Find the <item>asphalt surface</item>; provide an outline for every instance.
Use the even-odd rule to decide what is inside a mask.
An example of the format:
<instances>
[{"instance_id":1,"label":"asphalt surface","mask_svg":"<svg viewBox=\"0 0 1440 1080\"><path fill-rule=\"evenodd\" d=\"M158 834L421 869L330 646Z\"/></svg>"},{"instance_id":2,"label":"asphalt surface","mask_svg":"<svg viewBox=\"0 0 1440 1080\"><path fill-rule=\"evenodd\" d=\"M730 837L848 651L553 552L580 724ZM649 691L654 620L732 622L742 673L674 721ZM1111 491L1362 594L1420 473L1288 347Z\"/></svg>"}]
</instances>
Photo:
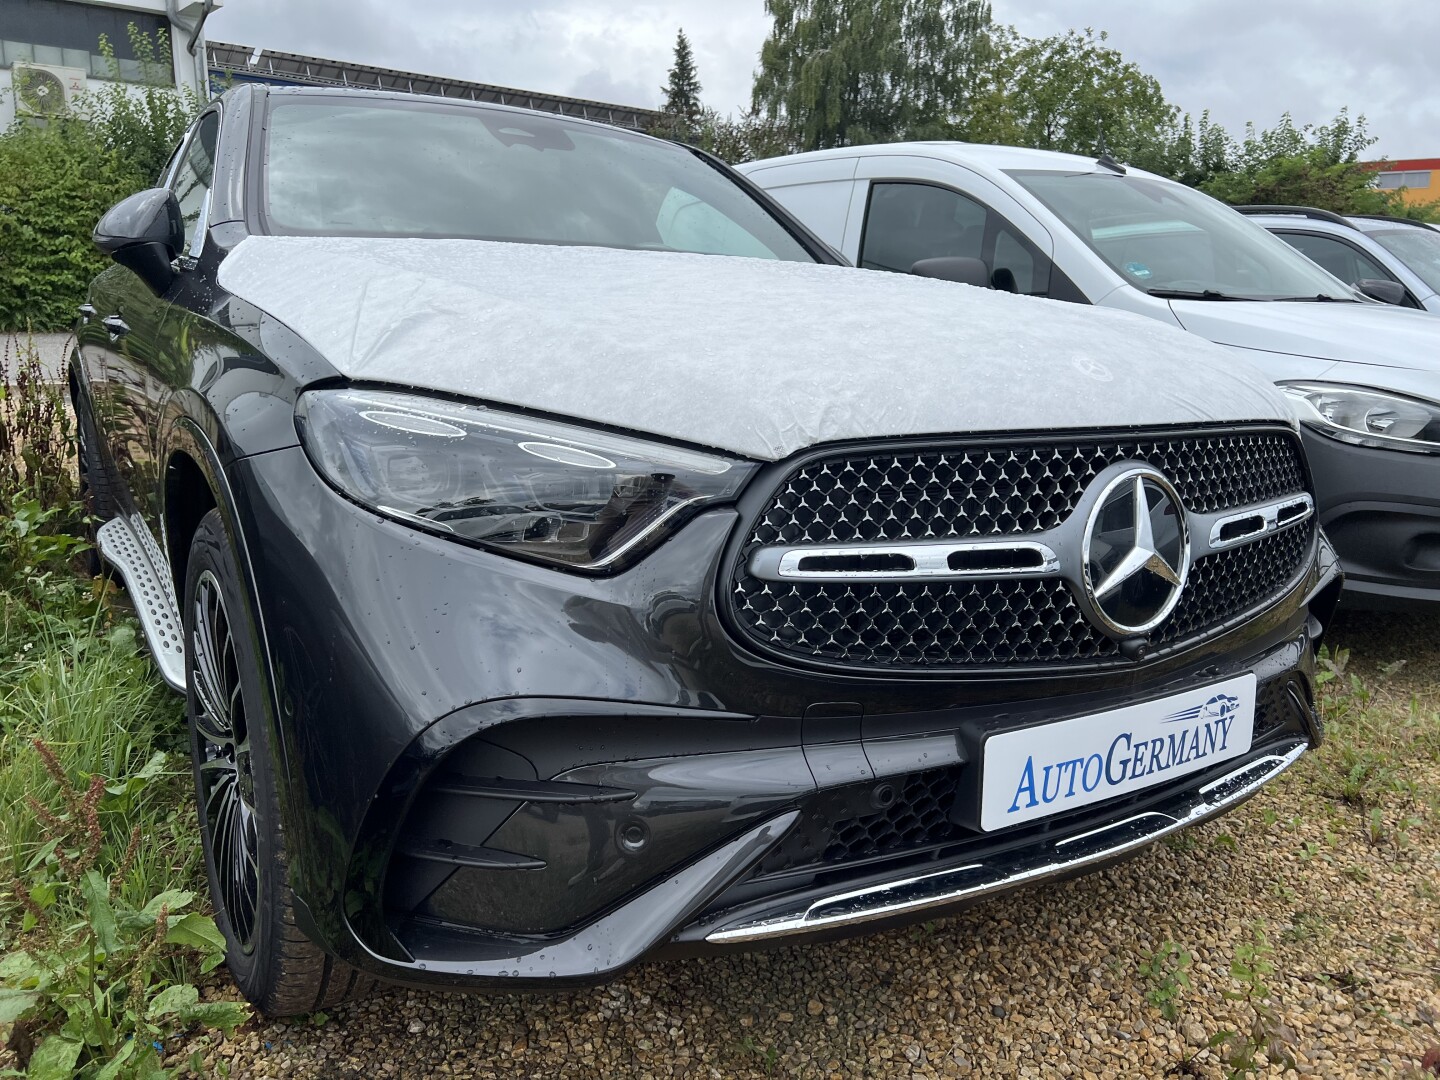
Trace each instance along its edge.
<instances>
[{"instance_id":1,"label":"asphalt surface","mask_svg":"<svg viewBox=\"0 0 1440 1080\"><path fill-rule=\"evenodd\" d=\"M26 334L0 333L0 361L3 361L5 385L13 385L15 367L23 349L33 348L38 355L42 372L46 381L58 381L63 378L67 361L73 341L73 334Z\"/></svg>"}]
</instances>

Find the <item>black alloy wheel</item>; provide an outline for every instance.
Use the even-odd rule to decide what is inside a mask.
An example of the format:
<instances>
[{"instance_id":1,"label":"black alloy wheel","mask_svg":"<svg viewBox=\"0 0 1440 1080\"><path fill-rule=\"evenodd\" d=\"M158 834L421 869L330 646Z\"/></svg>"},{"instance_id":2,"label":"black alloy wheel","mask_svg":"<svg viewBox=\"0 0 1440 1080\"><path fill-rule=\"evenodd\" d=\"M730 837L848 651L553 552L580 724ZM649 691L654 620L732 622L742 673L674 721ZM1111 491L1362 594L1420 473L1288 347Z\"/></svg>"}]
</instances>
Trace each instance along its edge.
<instances>
[{"instance_id":1,"label":"black alloy wheel","mask_svg":"<svg viewBox=\"0 0 1440 1080\"><path fill-rule=\"evenodd\" d=\"M260 885L259 846L255 808L255 789L249 733L234 638L220 585L213 572L207 569L200 573L192 600L189 679L196 701L193 718L198 766L198 798L213 862L219 901L227 915L235 944L246 954L253 952Z\"/></svg>"},{"instance_id":2,"label":"black alloy wheel","mask_svg":"<svg viewBox=\"0 0 1440 1080\"><path fill-rule=\"evenodd\" d=\"M264 1015L287 1016L327 1008L369 992L375 980L332 956L299 929L288 867L287 839L281 818L262 660L234 544L219 510L212 509L200 520L190 545L181 599L186 647L187 705L201 836L216 923L226 940L226 964L239 989Z\"/></svg>"}]
</instances>

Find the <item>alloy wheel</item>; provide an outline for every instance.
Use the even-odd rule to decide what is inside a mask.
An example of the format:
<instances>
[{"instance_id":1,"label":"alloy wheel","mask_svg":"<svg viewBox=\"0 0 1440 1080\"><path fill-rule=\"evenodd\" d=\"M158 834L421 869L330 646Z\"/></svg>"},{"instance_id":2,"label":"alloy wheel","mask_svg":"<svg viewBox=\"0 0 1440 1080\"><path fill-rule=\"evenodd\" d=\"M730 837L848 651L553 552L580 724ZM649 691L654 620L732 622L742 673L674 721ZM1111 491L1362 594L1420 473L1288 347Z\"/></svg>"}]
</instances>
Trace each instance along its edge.
<instances>
[{"instance_id":1,"label":"alloy wheel","mask_svg":"<svg viewBox=\"0 0 1440 1080\"><path fill-rule=\"evenodd\" d=\"M199 575L194 594L190 683L194 693L194 728L198 747L199 797L209 842L219 900L227 916L235 943L247 954L253 951L259 893L259 841L255 810L255 793L248 726L233 636L219 581L208 568Z\"/></svg>"}]
</instances>

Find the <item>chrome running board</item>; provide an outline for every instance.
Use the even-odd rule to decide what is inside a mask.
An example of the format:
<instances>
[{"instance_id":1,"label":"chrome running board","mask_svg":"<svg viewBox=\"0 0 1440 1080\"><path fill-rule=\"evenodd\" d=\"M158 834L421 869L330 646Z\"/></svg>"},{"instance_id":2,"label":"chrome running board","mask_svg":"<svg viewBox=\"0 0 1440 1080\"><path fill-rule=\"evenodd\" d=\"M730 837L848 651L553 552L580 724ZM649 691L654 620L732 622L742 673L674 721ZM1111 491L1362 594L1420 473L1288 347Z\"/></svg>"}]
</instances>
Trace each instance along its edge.
<instances>
[{"instance_id":1,"label":"chrome running board","mask_svg":"<svg viewBox=\"0 0 1440 1080\"><path fill-rule=\"evenodd\" d=\"M117 517L102 525L97 532L97 543L101 556L119 571L141 622L148 647L163 679L171 688L184 693L186 686L183 636L183 625L165 558L142 519L137 515L132 518Z\"/></svg>"},{"instance_id":2,"label":"chrome running board","mask_svg":"<svg viewBox=\"0 0 1440 1080\"><path fill-rule=\"evenodd\" d=\"M719 944L745 943L853 925L949 905L1057 877L1125 855L1177 831L1217 815L1242 802L1296 762L1307 750L1307 743L1298 741L1246 764L1195 792L1182 795L1161 807L1091 831L1055 841L1039 841L1034 847L991 862L978 862L836 894L787 911L770 912L756 918L724 925L706 935L707 942Z\"/></svg>"}]
</instances>

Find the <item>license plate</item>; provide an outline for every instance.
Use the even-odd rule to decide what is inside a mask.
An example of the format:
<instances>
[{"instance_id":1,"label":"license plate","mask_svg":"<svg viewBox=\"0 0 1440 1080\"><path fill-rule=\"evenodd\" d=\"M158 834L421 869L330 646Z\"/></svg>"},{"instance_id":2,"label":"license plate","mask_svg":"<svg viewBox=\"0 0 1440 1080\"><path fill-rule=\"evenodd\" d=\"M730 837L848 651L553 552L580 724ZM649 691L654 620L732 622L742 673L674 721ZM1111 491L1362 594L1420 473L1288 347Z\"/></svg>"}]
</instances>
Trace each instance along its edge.
<instances>
[{"instance_id":1,"label":"license plate","mask_svg":"<svg viewBox=\"0 0 1440 1080\"><path fill-rule=\"evenodd\" d=\"M1252 745L1256 691L1256 676L1247 674L1226 681L1149 702L988 737L984 745L980 821L983 830L991 831L1052 815L1161 784L1246 753Z\"/></svg>"}]
</instances>

